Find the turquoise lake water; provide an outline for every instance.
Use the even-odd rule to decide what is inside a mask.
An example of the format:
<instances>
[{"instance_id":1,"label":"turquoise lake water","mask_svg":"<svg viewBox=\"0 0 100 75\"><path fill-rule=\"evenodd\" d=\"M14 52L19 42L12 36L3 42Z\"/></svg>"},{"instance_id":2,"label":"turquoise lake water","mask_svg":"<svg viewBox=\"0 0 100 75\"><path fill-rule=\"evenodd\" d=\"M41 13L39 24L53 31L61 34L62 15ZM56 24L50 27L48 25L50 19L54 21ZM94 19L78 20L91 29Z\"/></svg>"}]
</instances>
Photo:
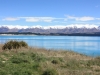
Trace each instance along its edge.
<instances>
[{"instance_id":1,"label":"turquoise lake water","mask_svg":"<svg viewBox=\"0 0 100 75\"><path fill-rule=\"evenodd\" d=\"M100 56L100 37L95 36L91 37L93 36L39 36L25 35L9 35L5 36L7 35L2 36L4 35L0 36L0 43L4 43L9 40L23 40L28 43L29 46L36 47L40 47L50 49L57 49L70 50L80 53L90 56Z\"/></svg>"}]
</instances>

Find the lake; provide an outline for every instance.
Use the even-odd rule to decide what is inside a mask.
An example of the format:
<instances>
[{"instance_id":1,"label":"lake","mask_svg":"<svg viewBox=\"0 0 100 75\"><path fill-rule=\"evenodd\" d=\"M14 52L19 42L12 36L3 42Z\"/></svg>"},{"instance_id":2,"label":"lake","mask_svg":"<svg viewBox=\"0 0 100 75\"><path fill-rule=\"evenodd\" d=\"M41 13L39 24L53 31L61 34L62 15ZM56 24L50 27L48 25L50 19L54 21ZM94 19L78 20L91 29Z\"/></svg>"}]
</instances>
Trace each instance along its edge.
<instances>
[{"instance_id":1,"label":"lake","mask_svg":"<svg viewBox=\"0 0 100 75\"><path fill-rule=\"evenodd\" d=\"M93 36L41 36L25 35L1 35L0 38L0 43L2 43L2 44L9 40L17 40L21 41L22 40L28 43L29 46L36 47L44 48L49 49L59 49L66 50L70 50L80 53L90 56L100 56L100 37L95 36L91 37Z\"/></svg>"}]
</instances>

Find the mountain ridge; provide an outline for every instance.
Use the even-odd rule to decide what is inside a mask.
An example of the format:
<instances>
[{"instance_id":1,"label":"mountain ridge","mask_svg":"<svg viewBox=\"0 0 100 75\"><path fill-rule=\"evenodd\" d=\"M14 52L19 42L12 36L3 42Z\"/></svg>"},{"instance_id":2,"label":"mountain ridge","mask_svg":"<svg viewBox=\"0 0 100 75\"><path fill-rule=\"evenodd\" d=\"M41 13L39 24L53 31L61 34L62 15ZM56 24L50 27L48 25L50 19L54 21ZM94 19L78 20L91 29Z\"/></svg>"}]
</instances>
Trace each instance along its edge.
<instances>
[{"instance_id":1,"label":"mountain ridge","mask_svg":"<svg viewBox=\"0 0 100 75\"><path fill-rule=\"evenodd\" d=\"M59 27L53 26L46 26L49 28L43 28L42 26L38 27L40 26L34 27L20 28L14 27L16 28L10 28L7 26L1 26L0 28L0 32L25 32L38 33L43 33L47 34L52 33L67 33L65 34L70 33L89 33L100 32L100 26L96 27L92 27L88 28L84 26L82 27L72 26L74 27L69 27L65 26L64 28L62 25L62 29L60 25Z\"/></svg>"}]
</instances>

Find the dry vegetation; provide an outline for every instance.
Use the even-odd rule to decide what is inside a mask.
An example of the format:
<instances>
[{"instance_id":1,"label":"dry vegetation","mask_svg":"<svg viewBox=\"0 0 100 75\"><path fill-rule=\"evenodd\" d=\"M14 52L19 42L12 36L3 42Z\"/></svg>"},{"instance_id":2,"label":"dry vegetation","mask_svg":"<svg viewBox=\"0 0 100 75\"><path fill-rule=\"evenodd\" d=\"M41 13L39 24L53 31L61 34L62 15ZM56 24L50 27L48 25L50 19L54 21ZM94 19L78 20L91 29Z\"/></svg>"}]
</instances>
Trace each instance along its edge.
<instances>
[{"instance_id":1,"label":"dry vegetation","mask_svg":"<svg viewBox=\"0 0 100 75\"><path fill-rule=\"evenodd\" d=\"M100 57L96 57L96 58L91 57L76 53L71 51L57 50L49 50L42 48L31 47L25 48L19 48L16 54L16 50L15 49L9 50L4 50L3 52L2 47L4 45L1 45L0 48L0 75L100 75Z\"/></svg>"}]
</instances>

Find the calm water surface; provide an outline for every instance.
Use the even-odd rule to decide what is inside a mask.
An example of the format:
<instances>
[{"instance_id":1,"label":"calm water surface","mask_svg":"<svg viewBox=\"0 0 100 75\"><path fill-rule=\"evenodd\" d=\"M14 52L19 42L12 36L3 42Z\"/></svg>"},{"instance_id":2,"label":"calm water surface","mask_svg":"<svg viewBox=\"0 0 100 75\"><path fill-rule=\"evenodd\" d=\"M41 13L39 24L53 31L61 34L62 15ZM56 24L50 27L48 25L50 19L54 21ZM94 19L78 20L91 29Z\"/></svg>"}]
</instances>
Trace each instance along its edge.
<instances>
[{"instance_id":1,"label":"calm water surface","mask_svg":"<svg viewBox=\"0 0 100 75\"><path fill-rule=\"evenodd\" d=\"M4 43L9 40L23 40L28 43L29 46L41 47L49 49L57 49L70 50L80 53L91 56L100 56L100 37L96 37L95 35L95 37L87 36L37 36L23 35L3 35L5 36L0 36L0 43Z\"/></svg>"}]
</instances>

